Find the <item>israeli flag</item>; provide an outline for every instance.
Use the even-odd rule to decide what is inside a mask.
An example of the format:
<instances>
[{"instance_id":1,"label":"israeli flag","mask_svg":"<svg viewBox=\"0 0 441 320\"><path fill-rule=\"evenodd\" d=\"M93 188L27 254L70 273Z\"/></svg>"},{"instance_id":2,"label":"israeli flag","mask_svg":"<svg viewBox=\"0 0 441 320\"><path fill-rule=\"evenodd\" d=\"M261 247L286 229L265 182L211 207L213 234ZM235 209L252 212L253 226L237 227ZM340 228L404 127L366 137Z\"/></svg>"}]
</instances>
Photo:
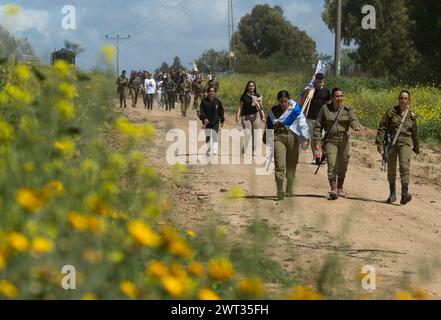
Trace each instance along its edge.
<instances>
[{"instance_id":1,"label":"israeli flag","mask_svg":"<svg viewBox=\"0 0 441 320\"><path fill-rule=\"evenodd\" d=\"M326 64L325 64L320 60L319 60L316 66L316 69L311 81L309 82L305 88L305 90L315 89L315 76L317 73L321 73L325 75L326 71Z\"/></svg>"},{"instance_id":2,"label":"israeli flag","mask_svg":"<svg viewBox=\"0 0 441 320\"><path fill-rule=\"evenodd\" d=\"M277 123L281 123L287 128L295 133L300 140L309 140L310 138L308 126L306 119L301 108L294 100L290 100L289 103L290 104L286 111L278 118L275 117L271 109L269 110L267 122L267 129L274 129L274 127Z\"/></svg>"}]
</instances>

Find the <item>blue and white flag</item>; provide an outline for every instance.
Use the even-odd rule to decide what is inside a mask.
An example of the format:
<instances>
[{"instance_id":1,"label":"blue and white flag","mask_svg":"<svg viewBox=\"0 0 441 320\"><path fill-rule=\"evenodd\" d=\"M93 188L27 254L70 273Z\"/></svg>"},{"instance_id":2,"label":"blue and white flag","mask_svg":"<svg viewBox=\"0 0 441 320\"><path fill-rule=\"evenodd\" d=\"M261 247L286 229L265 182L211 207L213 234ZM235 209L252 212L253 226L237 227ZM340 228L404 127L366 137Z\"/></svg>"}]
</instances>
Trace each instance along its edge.
<instances>
[{"instance_id":1,"label":"blue and white flag","mask_svg":"<svg viewBox=\"0 0 441 320\"><path fill-rule=\"evenodd\" d=\"M274 125L278 123L282 124L287 128L292 131L300 138L307 140L311 139L310 138L307 121L300 106L293 100L289 100L290 105L284 113L277 119L270 108L267 121L267 129L274 129Z\"/></svg>"}]
</instances>

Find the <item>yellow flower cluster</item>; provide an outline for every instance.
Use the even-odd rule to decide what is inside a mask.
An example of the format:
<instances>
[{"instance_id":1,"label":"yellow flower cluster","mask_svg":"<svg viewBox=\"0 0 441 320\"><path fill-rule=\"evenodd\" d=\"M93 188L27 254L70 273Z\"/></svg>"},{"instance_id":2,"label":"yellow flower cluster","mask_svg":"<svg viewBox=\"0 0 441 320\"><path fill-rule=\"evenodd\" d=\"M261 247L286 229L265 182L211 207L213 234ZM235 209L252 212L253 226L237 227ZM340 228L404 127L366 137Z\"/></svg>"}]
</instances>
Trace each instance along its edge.
<instances>
[{"instance_id":1,"label":"yellow flower cluster","mask_svg":"<svg viewBox=\"0 0 441 320\"><path fill-rule=\"evenodd\" d=\"M238 289L239 293L249 297L258 298L264 295L264 289L262 281L259 278L255 277L253 278L247 278L240 280L237 286L237 291Z\"/></svg>"},{"instance_id":2,"label":"yellow flower cluster","mask_svg":"<svg viewBox=\"0 0 441 320\"><path fill-rule=\"evenodd\" d=\"M31 188L21 188L17 191L16 196L16 200L17 204L27 211L31 213L35 213L41 209L55 194L62 192L64 188L62 182L58 180L55 180L48 183L44 186L42 190L38 190Z\"/></svg>"},{"instance_id":3,"label":"yellow flower cluster","mask_svg":"<svg viewBox=\"0 0 441 320\"><path fill-rule=\"evenodd\" d=\"M311 289L304 286L295 286L288 294L286 298L289 300L320 300L322 299L322 295L318 293Z\"/></svg>"},{"instance_id":4,"label":"yellow flower cluster","mask_svg":"<svg viewBox=\"0 0 441 320\"><path fill-rule=\"evenodd\" d=\"M128 222L127 227L129 234L133 239L136 243L142 246L152 247L156 247L161 243L161 238L146 224L140 220L133 220Z\"/></svg>"},{"instance_id":5,"label":"yellow flower cluster","mask_svg":"<svg viewBox=\"0 0 441 320\"><path fill-rule=\"evenodd\" d=\"M0 295L1 295L8 299L14 299L17 297L18 293L18 291L14 284L6 280L1 280L0 283Z\"/></svg>"},{"instance_id":6,"label":"yellow flower cluster","mask_svg":"<svg viewBox=\"0 0 441 320\"><path fill-rule=\"evenodd\" d=\"M129 298L132 299L136 299L138 295L138 290L133 282L126 280L125 280L121 282L119 287L121 292Z\"/></svg>"},{"instance_id":7,"label":"yellow flower cluster","mask_svg":"<svg viewBox=\"0 0 441 320\"><path fill-rule=\"evenodd\" d=\"M229 259L225 258L214 258L209 261L208 268L208 272L211 278L218 281L224 281L228 280L232 277L234 273L234 269Z\"/></svg>"},{"instance_id":8,"label":"yellow flower cluster","mask_svg":"<svg viewBox=\"0 0 441 320\"><path fill-rule=\"evenodd\" d=\"M99 234L103 232L104 228L104 227L102 223L97 217L93 216L88 216L75 212L71 212L67 215L67 219L69 224L74 230L83 231L88 231L94 234Z\"/></svg>"},{"instance_id":9,"label":"yellow flower cluster","mask_svg":"<svg viewBox=\"0 0 441 320\"><path fill-rule=\"evenodd\" d=\"M185 258L189 258L193 256L193 252L191 248L183 237L181 237L179 233L169 226L165 226L161 231L162 236L166 247L171 253L179 257Z\"/></svg>"},{"instance_id":10,"label":"yellow flower cluster","mask_svg":"<svg viewBox=\"0 0 441 320\"><path fill-rule=\"evenodd\" d=\"M123 118L118 118L116 121L116 129L120 132L130 137L137 139L148 139L152 138L154 134L154 130L153 126L150 125L136 126L129 122L127 119Z\"/></svg>"},{"instance_id":11,"label":"yellow flower cluster","mask_svg":"<svg viewBox=\"0 0 441 320\"><path fill-rule=\"evenodd\" d=\"M147 275L151 276L154 278L158 279L164 291L171 296L175 298L180 298L193 289L194 283L188 274L183 268L180 264L174 262L167 266L161 262L156 260L153 260L148 263L146 270Z\"/></svg>"},{"instance_id":12,"label":"yellow flower cluster","mask_svg":"<svg viewBox=\"0 0 441 320\"><path fill-rule=\"evenodd\" d=\"M395 298L395 300L426 300L431 298L430 294L428 294L425 290L418 288L413 287L408 290L400 290L396 293Z\"/></svg>"}]
</instances>

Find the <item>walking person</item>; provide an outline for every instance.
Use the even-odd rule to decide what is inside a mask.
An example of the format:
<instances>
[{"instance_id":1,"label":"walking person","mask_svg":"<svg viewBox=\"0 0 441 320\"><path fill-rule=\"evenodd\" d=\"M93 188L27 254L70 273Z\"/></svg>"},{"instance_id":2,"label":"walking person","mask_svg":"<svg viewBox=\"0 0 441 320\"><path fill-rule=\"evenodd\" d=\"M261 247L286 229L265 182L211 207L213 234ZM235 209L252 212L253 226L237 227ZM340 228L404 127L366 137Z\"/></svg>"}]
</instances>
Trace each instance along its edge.
<instances>
[{"instance_id":1,"label":"walking person","mask_svg":"<svg viewBox=\"0 0 441 320\"><path fill-rule=\"evenodd\" d=\"M179 89L181 108L181 116L186 117L187 111L190 104L192 84L188 77L186 73L182 73L181 78L181 80L179 84Z\"/></svg>"},{"instance_id":2,"label":"walking person","mask_svg":"<svg viewBox=\"0 0 441 320\"><path fill-rule=\"evenodd\" d=\"M157 84L157 99L159 107L159 108L163 108L164 102L164 96L163 79L163 75L159 75L158 77Z\"/></svg>"},{"instance_id":3,"label":"walking person","mask_svg":"<svg viewBox=\"0 0 441 320\"><path fill-rule=\"evenodd\" d=\"M323 107L319 113L314 129L314 135L313 140L316 145L322 145L322 149L327 159L328 173L328 178L331 189L329 196L329 200L335 200L341 197L346 197L343 188L350 156L349 153L350 149L349 138L349 128L360 131L361 127L352 109L343 105L343 91L339 88L334 88L331 95L332 99L331 103ZM322 141L322 130L325 130L325 141Z\"/></svg>"},{"instance_id":4,"label":"walking person","mask_svg":"<svg viewBox=\"0 0 441 320\"><path fill-rule=\"evenodd\" d=\"M388 178L390 193L386 203L394 203L396 200L396 168L398 159L401 182L401 199L400 203L404 205L411 201L412 197L408 190L410 179L410 167L412 151L416 154L420 154L420 138L418 134L417 121L417 115L410 110L411 100L411 93L407 90L402 90L399 94L398 100L399 104L385 113L379 125L376 140L377 150L382 156L385 151L383 145L385 139L389 135L390 146L388 144L388 154L386 154Z\"/></svg>"},{"instance_id":5,"label":"walking person","mask_svg":"<svg viewBox=\"0 0 441 320\"><path fill-rule=\"evenodd\" d=\"M257 152L257 138L258 131L261 127L261 123L265 121L263 107L262 96L257 93L256 85L254 81L248 81L244 91L240 99L240 104L236 114L236 123L241 125L244 130L244 146L243 153L247 152L250 141L252 142L252 155L255 156Z\"/></svg>"},{"instance_id":6,"label":"walking person","mask_svg":"<svg viewBox=\"0 0 441 320\"><path fill-rule=\"evenodd\" d=\"M144 86L146 94L146 99L147 103L146 106L148 110L152 110L153 106L153 101L156 90L156 82L152 77L152 76L149 72L147 75L147 78L144 83Z\"/></svg>"},{"instance_id":7,"label":"walking person","mask_svg":"<svg viewBox=\"0 0 441 320\"><path fill-rule=\"evenodd\" d=\"M221 100L216 97L216 87L208 87L207 92L207 97L201 102L200 109L199 117L202 122L206 135L207 150L207 154L216 155L217 153L218 141L218 137L219 127L222 127L225 120L224 115L224 109Z\"/></svg>"},{"instance_id":8,"label":"walking person","mask_svg":"<svg viewBox=\"0 0 441 320\"><path fill-rule=\"evenodd\" d=\"M135 71L133 71L129 83L130 94L132 102L132 107L135 108L137 104L138 98L139 96L142 83L140 82L142 81L140 75Z\"/></svg>"},{"instance_id":9,"label":"walking person","mask_svg":"<svg viewBox=\"0 0 441 320\"><path fill-rule=\"evenodd\" d=\"M166 110L171 111L174 101L174 94L175 86L174 81L170 79L166 74L164 77L163 84L164 96L165 100Z\"/></svg>"},{"instance_id":10,"label":"walking person","mask_svg":"<svg viewBox=\"0 0 441 320\"><path fill-rule=\"evenodd\" d=\"M126 108L127 106L126 102L127 90L129 80L126 75L126 71L124 69L121 74L118 78L116 82L117 87L117 91L120 103L120 108Z\"/></svg>"},{"instance_id":11,"label":"walking person","mask_svg":"<svg viewBox=\"0 0 441 320\"><path fill-rule=\"evenodd\" d=\"M268 145L273 145L274 151L275 178L277 189L277 200L283 200L285 196L290 197L294 196L293 187L299 156L299 146L301 145L304 151L308 148L310 138L308 128L305 117L300 106L295 101L291 100L288 92L284 90L279 92L277 96L278 104L272 107L269 112L266 121L266 129L263 139L264 143ZM286 189L284 189L285 177L286 179Z\"/></svg>"},{"instance_id":12,"label":"walking person","mask_svg":"<svg viewBox=\"0 0 441 320\"><path fill-rule=\"evenodd\" d=\"M202 75L198 74L195 81L193 81L193 87L192 89L194 97L193 105L193 109L196 110L197 115L199 116L199 110L200 104L205 98L205 94L206 90Z\"/></svg>"}]
</instances>

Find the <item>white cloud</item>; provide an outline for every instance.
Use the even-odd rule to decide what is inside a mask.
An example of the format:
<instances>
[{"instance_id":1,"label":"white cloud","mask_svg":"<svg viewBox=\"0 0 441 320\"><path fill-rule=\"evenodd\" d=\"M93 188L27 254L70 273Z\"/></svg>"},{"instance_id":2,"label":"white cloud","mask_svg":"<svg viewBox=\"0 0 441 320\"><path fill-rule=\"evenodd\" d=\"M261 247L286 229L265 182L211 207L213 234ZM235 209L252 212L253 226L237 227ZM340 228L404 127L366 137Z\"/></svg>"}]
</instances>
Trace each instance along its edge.
<instances>
[{"instance_id":1,"label":"white cloud","mask_svg":"<svg viewBox=\"0 0 441 320\"><path fill-rule=\"evenodd\" d=\"M5 16L4 9L5 5L0 5L0 12L2 24L8 31L15 35L20 35L27 31L34 29L39 33L44 34L50 34L50 28L49 23L50 15L48 11L43 10L25 9L21 8L17 14L13 16Z\"/></svg>"}]
</instances>

